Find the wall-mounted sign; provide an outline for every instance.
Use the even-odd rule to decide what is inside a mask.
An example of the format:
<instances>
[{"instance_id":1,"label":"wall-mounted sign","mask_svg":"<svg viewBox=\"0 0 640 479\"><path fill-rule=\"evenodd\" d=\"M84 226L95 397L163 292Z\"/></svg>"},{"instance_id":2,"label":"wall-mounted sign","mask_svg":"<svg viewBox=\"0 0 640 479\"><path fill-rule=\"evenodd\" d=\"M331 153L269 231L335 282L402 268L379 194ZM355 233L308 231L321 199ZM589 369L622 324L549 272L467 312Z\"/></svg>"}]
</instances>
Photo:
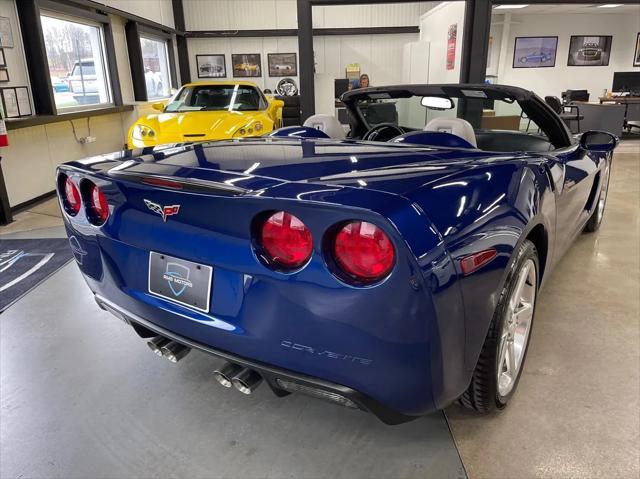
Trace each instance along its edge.
<instances>
[{"instance_id":1,"label":"wall-mounted sign","mask_svg":"<svg viewBox=\"0 0 640 479\"><path fill-rule=\"evenodd\" d=\"M455 58L457 38L457 24L449 25L447 36L446 68L448 70L454 70L455 66Z\"/></svg>"}]
</instances>

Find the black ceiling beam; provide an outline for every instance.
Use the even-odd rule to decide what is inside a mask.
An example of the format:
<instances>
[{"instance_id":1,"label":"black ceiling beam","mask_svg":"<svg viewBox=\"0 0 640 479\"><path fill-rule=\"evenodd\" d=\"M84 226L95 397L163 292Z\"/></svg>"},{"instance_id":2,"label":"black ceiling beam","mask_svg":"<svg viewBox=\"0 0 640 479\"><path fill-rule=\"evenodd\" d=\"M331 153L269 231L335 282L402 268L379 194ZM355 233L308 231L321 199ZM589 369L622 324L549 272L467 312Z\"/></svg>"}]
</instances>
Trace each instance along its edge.
<instances>
[{"instance_id":1,"label":"black ceiling beam","mask_svg":"<svg viewBox=\"0 0 640 479\"><path fill-rule=\"evenodd\" d=\"M278 37L297 36L300 29L265 29L263 30L213 30L185 31L185 38L235 38L258 37ZM342 28L316 28L312 30L313 36L352 35L400 34L411 33L419 33L419 26L399 26L397 27L372 27Z\"/></svg>"}]
</instances>

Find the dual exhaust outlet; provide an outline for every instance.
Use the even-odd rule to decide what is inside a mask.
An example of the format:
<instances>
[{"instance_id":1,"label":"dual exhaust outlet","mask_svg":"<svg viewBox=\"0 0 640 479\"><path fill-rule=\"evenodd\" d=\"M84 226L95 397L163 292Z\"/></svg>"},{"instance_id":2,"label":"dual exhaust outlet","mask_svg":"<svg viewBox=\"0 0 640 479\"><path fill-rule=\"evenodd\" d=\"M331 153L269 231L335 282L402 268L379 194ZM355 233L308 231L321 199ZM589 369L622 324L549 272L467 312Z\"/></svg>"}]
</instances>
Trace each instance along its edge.
<instances>
[{"instance_id":1,"label":"dual exhaust outlet","mask_svg":"<svg viewBox=\"0 0 640 479\"><path fill-rule=\"evenodd\" d=\"M233 363L227 362L223 366L216 369L213 373L215 379L223 386L227 388L235 387L241 393L249 395L261 384L262 378L258 373L252 370ZM157 356L164 357L173 363L177 363L189 353L191 349L184 345L161 336L157 336L147 342L147 345Z\"/></svg>"}]
</instances>

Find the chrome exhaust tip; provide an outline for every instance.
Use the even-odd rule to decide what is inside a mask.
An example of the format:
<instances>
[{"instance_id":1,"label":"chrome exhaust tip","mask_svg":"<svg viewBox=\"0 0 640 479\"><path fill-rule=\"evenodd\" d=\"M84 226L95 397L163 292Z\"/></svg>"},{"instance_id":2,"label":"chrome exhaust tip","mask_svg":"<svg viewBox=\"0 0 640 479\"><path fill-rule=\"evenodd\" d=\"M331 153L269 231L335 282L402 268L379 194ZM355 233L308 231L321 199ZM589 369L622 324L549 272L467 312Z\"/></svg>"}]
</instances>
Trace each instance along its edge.
<instances>
[{"instance_id":1,"label":"chrome exhaust tip","mask_svg":"<svg viewBox=\"0 0 640 479\"><path fill-rule=\"evenodd\" d=\"M262 381L262 377L254 371L247 368L244 368L234 376L231 381L234 387L239 391L244 394L250 395L259 385Z\"/></svg>"},{"instance_id":2,"label":"chrome exhaust tip","mask_svg":"<svg viewBox=\"0 0 640 479\"><path fill-rule=\"evenodd\" d=\"M171 362L176 363L184 357L190 352L190 348L174 341L170 341L169 343L161 347L161 351L163 356Z\"/></svg>"},{"instance_id":3,"label":"chrome exhaust tip","mask_svg":"<svg viewBox=\"0 0 640 479\"><path fill-rule=\"evenodd\" d=\"M243 368L239 365L227 362L221 367L214 370L213 375L216 380L224 387L229 388L232 386L232 378L238 374Z\"/></svg>"},{"instance_id":4,"label":"chrome exhaust tip","mask_svg":"<svg viewBox=\"0 0 640 479\"><path fill-rule=\"evenodd\" d=\"M150 340L146 343L153 353L161 357L163 356L162 348L170 342L170 340L161 336L156 336Z\"/></svg>"}]
</instances>

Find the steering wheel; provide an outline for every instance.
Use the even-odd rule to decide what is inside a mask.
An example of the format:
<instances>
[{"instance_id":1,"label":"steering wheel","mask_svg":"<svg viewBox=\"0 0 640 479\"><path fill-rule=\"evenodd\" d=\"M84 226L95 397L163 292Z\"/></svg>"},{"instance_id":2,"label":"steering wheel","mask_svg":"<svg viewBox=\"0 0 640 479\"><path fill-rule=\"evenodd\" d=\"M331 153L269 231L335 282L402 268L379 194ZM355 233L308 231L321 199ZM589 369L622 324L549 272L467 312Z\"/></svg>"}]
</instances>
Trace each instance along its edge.
<instances>
[{"instance_id":1,"label":"steering wheel","mask_svg":"<svg viewBox=\"0 0 640 479\"><path fill-rule=\"evenodd\" d=\"M377 141L386 142L397 136L401 135L405 133L403 129L396 125L392 123L381 123L376 125L370 129L363 135L362 140L369 141Z\"/></svg>"}]
</instances>

